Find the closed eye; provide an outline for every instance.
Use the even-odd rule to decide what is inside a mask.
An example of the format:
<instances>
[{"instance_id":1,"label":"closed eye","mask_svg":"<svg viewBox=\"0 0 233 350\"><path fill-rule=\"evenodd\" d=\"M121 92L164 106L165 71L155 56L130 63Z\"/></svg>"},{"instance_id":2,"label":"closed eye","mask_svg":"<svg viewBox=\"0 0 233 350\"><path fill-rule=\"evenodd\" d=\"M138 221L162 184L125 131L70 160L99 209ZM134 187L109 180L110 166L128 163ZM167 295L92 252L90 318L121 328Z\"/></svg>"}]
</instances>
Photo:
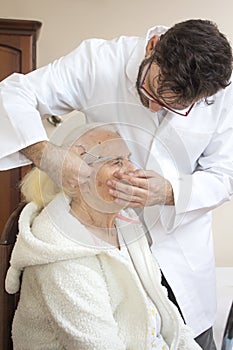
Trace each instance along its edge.
<instances>
[{"instance_id":1,"label":"closed eye","mask_svg":"<svg viewBox=\"0 0 233 350\"><path fill-rule=\"evenodd\" d=\"M121 156L117 157L110 161L110 164L113 165L118 165L123 166L123 161L130 161L131 153L129 153L129 154L125 156Z\"/></svg>"},{"instance_id":2,"label":"closed eye","mask_svg":"<svg viewBox=\"0 0 233 350\"><path fill-rule=\"evenodd\" d=\"M123 162L124 158L123 157L119 157L117 158L113 159L115 160L110 161L111 165L123 165Z\"/></svg>"}]
</instances>

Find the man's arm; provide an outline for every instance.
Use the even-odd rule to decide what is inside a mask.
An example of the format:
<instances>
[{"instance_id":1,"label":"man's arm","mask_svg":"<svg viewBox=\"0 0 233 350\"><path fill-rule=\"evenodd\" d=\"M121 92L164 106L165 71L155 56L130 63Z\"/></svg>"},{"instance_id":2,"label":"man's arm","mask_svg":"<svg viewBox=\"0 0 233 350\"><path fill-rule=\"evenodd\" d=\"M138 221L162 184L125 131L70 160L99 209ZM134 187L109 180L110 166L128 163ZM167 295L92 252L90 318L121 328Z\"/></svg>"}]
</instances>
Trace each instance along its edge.
<instances>
[{"instance_id":1,"label":"man's arm","mask_svg":"<svg viewBox=\"0 0 233 350\"><path fill-rule=\"evenodd\" d=\"M25 148L20 151L24 156L33 162L36 167L40 168L42 156L47 145L48 146L49 141L42 141L32 145Z\"/></svg>"},{"instance_id":2,"label":"man's arm","mask_svg":"<svg viewBox=\"0 0 233 350\"><path fill-rule=\"evenodd\" d=\"M74 110L80 110L83 106L84 101L80 89L86 89L92 91L93 78L88 80L85 72L90 71L89 66L89 61L87 58L90 54L89 45L84 42L76 50L48 65L25 75L21 74L15 73L8 77L0 83L0 138L1 142L0 153L0 169L4 170L28 164L23 156L19 157L19 153L21 149L48 139L40 116L49 115L63 115Z\"/></svg>"}]
</instances>

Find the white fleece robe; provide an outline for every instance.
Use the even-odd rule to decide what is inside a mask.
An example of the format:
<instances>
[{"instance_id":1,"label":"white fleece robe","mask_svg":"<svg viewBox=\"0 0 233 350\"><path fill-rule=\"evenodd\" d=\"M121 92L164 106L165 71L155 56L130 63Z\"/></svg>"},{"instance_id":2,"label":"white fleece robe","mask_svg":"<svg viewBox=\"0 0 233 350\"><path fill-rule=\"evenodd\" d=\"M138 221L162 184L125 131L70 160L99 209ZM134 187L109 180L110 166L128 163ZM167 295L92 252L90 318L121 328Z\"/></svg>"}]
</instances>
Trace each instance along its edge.
<instances>
[{"instance_id":1,"label":"white fleece robe","mask_svg":"<svg viewBox=\"0 0 233 350\"><path fill-rule=\"evenodd\" d=\"M147 301L147 296L142 286L142 283L160 313L162 324L161 331L164 338L171 350L199 350L200 348L193 339L192 334L188 327L184 326L178 312L172 303L167 298L165 290L160 283L160 273L156 262L150 253L144 233L140 225L118 221L117 226L124 238L133 261L133 265L120 254L119 250L97 239L93 240L93 235L76 219L69 213L70 209L68 200L60 193L47 207L40 212L34 203L30 203L24 208L19 221L19 234L11 258L11 266L8 271L6 282L6 290L10 293L15 293L19 288L19 277L23 270L23 276L19 304L14 318L12 331L15 350L58 350L62 349L73 350L145 350L150 348L150 339L149 328L150 312ZM137 276L134 265L138 271Z\"/></svg>"}]
</instances>

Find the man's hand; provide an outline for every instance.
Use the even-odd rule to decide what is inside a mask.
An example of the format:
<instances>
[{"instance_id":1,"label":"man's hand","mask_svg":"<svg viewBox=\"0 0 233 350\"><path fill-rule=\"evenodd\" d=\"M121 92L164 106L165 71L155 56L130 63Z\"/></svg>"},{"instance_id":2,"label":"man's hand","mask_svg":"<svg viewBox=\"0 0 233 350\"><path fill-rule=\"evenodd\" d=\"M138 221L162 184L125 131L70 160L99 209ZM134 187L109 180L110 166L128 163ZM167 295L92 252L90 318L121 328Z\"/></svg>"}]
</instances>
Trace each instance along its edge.
<instances>
[{"instance_id":1,"label":"man's hand","mask_svg":"<svg viewBox=\"0 0 233 350\"><path fill-rule=\"evenodd\" d=\"M22 155L23 154L30 160L40 169L47 173L56 184L60 187L64 187L68 189L73 189L78 186L85 192L88 182L88 180L93 170L80 158L80 154L83 152L83 148L74 147L65 149L61 147L52 144L46 141L43 141L30 146L21 150Z\"/></svg>"},{"instance_id":2,"label":"man's hand","mask_svg":"<svg viewBox=\"0 0 233 350\"><path fill-rule=\"evenodd\" d=\"M170 182L157 173L153 171L136 170L136 171L128 173L123 173L119 172L114 174L116 180L112 180L107 182L110 188L109 192L112 196L116 198L116 202L120 204L124 204L129 207L139 207L157 205L174 205L174 201L173 190Z\"/></svg>"}]
</instances>

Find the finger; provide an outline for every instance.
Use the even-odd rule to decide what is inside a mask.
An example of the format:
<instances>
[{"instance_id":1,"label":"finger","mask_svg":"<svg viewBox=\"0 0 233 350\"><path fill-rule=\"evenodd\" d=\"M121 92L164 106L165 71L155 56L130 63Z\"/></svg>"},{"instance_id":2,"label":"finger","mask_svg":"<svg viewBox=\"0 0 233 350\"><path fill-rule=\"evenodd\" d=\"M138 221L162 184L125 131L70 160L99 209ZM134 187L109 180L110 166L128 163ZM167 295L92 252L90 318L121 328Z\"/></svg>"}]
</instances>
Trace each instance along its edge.
<instances>
[{"instance_id":1,"label":"finger","mask_svg":"<svg viewBox=\"0 0 233 350\"><path fill-rule=\"evenodd\" d=\"M113 176L120 180L128 178L141 178L145 179L149 178L154 177L156 173L152 171L148 171L140 169L137 170L128 172L115 172Z\"/></svg>"},{"instance_id":2,"label":"finger","mask_svg":"<svg viewBox=\"0 0 233 350\"><path fill-rule=\"evenodd\" d=\"M130 184L126 182L114 181L109 181L106 183L110 184L111 182L111 189L114 190L121 192L122 192L128 195L132 195L133 193L133 191L134 187Z\"/></svg>"},{"instance_id":3,"label":"finger","mask_svg":"<svg viewBox=\"0 0 233 350\"><path fill-rule=\"evenodd\" d=\"M84 188L90 181L90 175L88 174L81 174L79 171L78 173L75 169L69 177L67 174L63 175L62 183L64 187L74 189L80 187Z\"/></svg>"},{"instance_id":4,"label":"finger","mask_svg":"<svg viewBox=\"0 0 233 350\"><path fill-rule=\"evenodd\" d=\"M85 152L85 148L81 145L77 145L75 144L71 146L70 151L75 153L79 156L83 155Z\"/></svg>"},{"instance_id":5,"label":"finger","mask_svg":"<svg viewBox=\"0 0 233 350\"><path fill-rule=\"evenodd\" d=\"M92 175L93 173L94 175L95 170L84 162L83 160L80 166L79 165L78 172L75 168L74 173L77 173L77 176L74 177L77 177L78 181L80 184L84 184L85 182L89 181Z\"/></svg>"},{"instance_id":6,"label":"finger","mask_svg":"<svg viewBox=\"0 0 233 350\"><path fill-rule=\"evenodd\" d=\"M109 192L115 199L121 199L130 202L142 202L144 197L139 197L139 196L128 193L120 192L122 191L110 189Z\"/></svg>"},{"instance_id":7,"label":"finger","mask_svg":"<svg viewBox=\"0 0 233 350\"><path fill-rule=\"evenodd\" d=\"M90 191L90 182L88 182L90 181L86 182L80 186L80 189L81 193L89 193Z\"/></svg>"},{"instance_id":8,"label":"finger","mask_svg":"<svg viewBox=\"0 0 233 350\"><path fill-rule=\"evenodd\" d=\"M130 202L135 202L140 204L141 205L146 205L148 197L148 190L138 188L119 183L119 187L116 189L109 189L109 192L114 198L127 201Z\"/></svg>"},{"instance_id":9,"label":"finger","mask_svg":"<svg viewBox=\"0 0 233 350\"><path fill-rule=\"evenodd\" d=\"M131 208L135 208L145 206L139 202L135 202L131 201L129 202L122 199L119 199L119 198L114 201L122 207L126 208L130 207Z\"/></svg>"},{"instance_id":10,"label":"finger","mask_svg":"<svg viewBox=\"0 0 233 350\"><path fill-rule=\"evenodd\" d=\"M136 187L148 190L148 180L144 178L133 177L128 175L124 175L121 179L121 181L116 181L112 180L107 182L108 186L110 186L113 188L119 188L120 184L125 185L123 184L127 184Z\"/></svg>"},{"instance_id":11,"label":"finger","mask_svg":"<svg viewBox=\"0 0 233 350\"><path fill-rule=\"evenodd\" d=\"M135 177L144 178L151 178L156 176L159 175L154 172L155 171L150 170L146 170L138 169L136 170L132 173L133 172L129 172L128 174Z\"/></svg>"},{"instance_id":12,"label":"finger","mask_svg":"<svg viewBox=\"0 0 233 350\"><path fill-rule=\"evenodd\" d=\"M117 179L121 179L125 177L125 176L136 177L134 176L142 177L146 177L143 174L143 170L136 170L134 171L127 172L125 171L117 171L114 173L114 177L119 178Z\"/></svg>"}]
</instances>

